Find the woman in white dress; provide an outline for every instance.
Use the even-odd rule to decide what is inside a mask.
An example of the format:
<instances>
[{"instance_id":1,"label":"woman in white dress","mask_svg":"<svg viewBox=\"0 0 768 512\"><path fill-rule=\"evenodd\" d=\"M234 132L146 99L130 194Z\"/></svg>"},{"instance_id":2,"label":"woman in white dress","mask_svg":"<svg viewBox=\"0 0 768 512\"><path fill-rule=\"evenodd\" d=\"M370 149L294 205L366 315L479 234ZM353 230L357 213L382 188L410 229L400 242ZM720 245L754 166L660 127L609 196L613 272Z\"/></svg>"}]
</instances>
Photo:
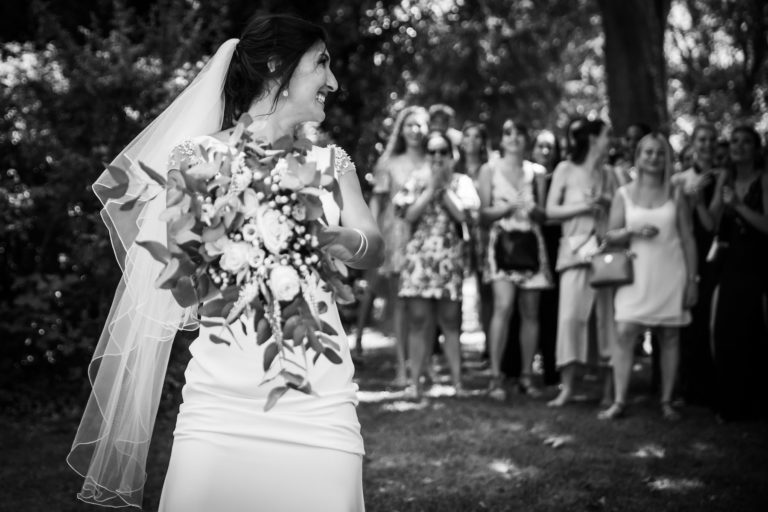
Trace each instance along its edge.
<instances>
[{"instance_id":1,"label":"woman in white dress","mask_svg":"<svg viewBox=\"0 0 768 512\"><path fill-rule=\"evenodd\" d=\"M264 411L268 393L283 377L264 385L263 348L255 343L255 332L237 332L234 344L212 343L210 328L201 325L199 336L190 347L193 357L185 374L186 380L160 506L164 512L225 511L364 511L362 488L363 445L356 413L356 385L352 382L353 368L346 336L337 336L342 362L334 365L322 357L307 370L314 394L289 391L268 412ZM169 291L153 287L159 268L135 240L156 240L166 244L165 225L158 215L165 209L165 191L143 183L128 183L129 193L118 198L106 193L114 183L106 172L93 187L104 203L104 214L124 275L92 363L93 391L67 462L86 479L79 499L104 506L141 506L147 453L172 337L179 328L197 328L197 308L180 308ZM199 159L201 150L225 150L232 126L242 113L248 113L255 121L256 133L271 142L293 133L298 123L323 120L325 97L337 89L322 28L290 16L254 17L239 40L226 41L191 85L117 158L123 163L140 160L162 173ZM314 149L308 158L323 166L333 165L344 204L340 211L328 194L322 200L329 227L320 239L326 250L354 268L371 268L381 263L383 245L378 229L363 199L353 163L340 148ZM330 305L321 318L343 334L335 303L319 283L315 283L314 298ZM134 189L140 196L139 209L124 207Z\"/></svg>"},{"instance_id":2,"label":"woman in white dress","mask_svg":"<svg viewBox=\"0 0 768 512\"><path fill-rule=\"evenodd\" d=\"M657 331L661 353L662 394L661 398L662 414L667 419L675 419L679 416L670 404L679 358L679 329L690 322L689 310L695 303L697 296L697 256L691 223L682 198L677 197L670 183L672 168L671 150L665 138L658 134L649 134L639 141L636 152L637 180L618 189L613 201L606 238L609 244L627 245L634 254L634 282L618 288L615 295L615 317L617 322L618 336L612 359L615 389L615 403L598 415L599 419L616 419L624 414L633 361L634 346L641 333L648 327Z\"/></svg>"}]
</instances>

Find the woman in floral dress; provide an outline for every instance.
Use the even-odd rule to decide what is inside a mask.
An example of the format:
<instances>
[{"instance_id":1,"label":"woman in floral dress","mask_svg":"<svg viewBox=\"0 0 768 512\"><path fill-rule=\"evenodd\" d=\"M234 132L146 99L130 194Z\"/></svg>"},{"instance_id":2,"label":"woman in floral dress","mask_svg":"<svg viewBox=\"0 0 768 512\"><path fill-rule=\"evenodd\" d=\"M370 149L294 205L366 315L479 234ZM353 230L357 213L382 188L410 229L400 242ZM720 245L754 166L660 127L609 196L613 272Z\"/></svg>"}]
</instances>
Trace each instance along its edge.
<instances>
[{"instance_id":1,"label":"woman in floral dress","mask_svg":"<svg viewBox=\"0 0 768 512\"><path fill-rule=\"evenodd\" d=\"M464 241L462 237L461 226L471 211L479 208L479 200L471 178L463 174L453 173L453 145L444 134L433 132L425 138L425 149L430 165L428 172L415 174L392 200L399 212L411 225L412 237L405 247L403 267L400 274L399 296L405 299L408 316L409 357L412 385L407 392L416 398L421 398L422 392L419 376L423 374L431 353L436 327L440 327L445 339L445 351L456 393L462 394L460 369L461 365L460 343L461 295L464 273Z\"/></svg>"}]
</instances>

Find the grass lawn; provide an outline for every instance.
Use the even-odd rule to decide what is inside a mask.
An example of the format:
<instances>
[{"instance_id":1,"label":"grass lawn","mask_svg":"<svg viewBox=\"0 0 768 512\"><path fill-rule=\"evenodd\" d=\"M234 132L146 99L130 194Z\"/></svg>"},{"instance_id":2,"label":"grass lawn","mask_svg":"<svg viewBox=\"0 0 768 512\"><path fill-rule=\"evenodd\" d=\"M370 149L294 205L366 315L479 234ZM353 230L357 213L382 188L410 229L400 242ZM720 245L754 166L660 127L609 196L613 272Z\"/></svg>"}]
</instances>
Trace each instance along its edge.
<instances>
[{"instance_id":1,"label":"grass lawn","mask_svg":"<svg viewBox=\"0 0 768 512\"><path fill-rule=\"evenodd\" d=\"M477 348L467 347L467 382L477 393L467 398L440 397L441 385L436 385L429 398L419 403L402 400L401 393L386 386L393 375L390 347L369 348L357 373L361 389L359 413L367 450L364 472L367 511L749 511L768 510L768 437L765 422L719 425L705 408L686 407L681 423L667 423L661 419L654 401L645 393L648 387L647 368L640 370L631 390L635 399L628 418L607 424L596 419L597 401L585 398L558 411L545 407L546 398L534 399L512 394L507 404L490 401L479 390L487 384L487 376L479 369ZM81 481L64 463L78 420L48 414L37 417L0 417L0 443L4 463L0 468L0 480L3 491L0 511L92 511L98 509L80 503L73 497ZM173 401L162 407L156 427L145 497L145 510L156 510L169 455L175 412ZM598 395L597 383L587 380L583 385L586 396Z\"/></svg>"}]
</instances>

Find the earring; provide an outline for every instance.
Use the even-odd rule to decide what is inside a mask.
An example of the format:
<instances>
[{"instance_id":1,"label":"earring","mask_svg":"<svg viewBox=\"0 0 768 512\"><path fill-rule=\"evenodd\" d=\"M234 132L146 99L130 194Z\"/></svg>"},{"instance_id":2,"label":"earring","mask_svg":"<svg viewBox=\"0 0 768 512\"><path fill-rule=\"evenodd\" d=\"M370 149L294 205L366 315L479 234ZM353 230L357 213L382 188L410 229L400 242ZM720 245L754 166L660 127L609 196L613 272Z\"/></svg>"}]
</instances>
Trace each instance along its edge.
<instances>
[{"instance_id":1,"label":"earring","mask_svg":"<svg viewBox=\"0 0 768 512\"><path fill-rule=\"evenodd\" d=\"M287 98L289 94L289 92L286 88L286 90L283 90L282 93L281 93L284 98Z\"/></svg>"}]
</instances>

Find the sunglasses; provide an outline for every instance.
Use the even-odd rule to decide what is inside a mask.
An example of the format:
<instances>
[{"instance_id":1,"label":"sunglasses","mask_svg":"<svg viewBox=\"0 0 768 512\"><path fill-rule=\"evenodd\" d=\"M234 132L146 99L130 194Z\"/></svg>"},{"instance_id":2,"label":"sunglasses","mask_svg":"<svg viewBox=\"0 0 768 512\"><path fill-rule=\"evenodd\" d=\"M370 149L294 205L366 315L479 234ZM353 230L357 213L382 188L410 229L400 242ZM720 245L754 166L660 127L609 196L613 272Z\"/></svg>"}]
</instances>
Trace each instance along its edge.
<instances>
[{"instance_id":1,"label":"sunglasses","mask_svg":"<svg viewBox=\"0 0 768 512\"><path fill-rule=\"evenodd\" d=\"M447 148L442 148L440 149L429 149L427 150L427 154L431 156L439 155L443 156L447 156L450 154L450 150Z\"/></svg>"}]
</instances>

